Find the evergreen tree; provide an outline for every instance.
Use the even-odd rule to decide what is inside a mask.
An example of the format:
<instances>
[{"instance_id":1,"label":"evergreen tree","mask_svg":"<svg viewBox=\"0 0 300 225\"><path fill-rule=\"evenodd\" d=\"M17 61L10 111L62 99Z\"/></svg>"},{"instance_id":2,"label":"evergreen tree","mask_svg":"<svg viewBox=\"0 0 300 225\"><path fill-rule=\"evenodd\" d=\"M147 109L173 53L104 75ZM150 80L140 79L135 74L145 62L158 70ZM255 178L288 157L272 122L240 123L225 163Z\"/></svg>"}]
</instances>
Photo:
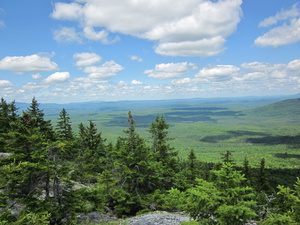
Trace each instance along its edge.
<instances>
[{"instance_id":1,"label":"evergreen tree","mask_svg":"<svg viewBox=\"0 0 300 225\"><path fill-rule=\"evenodd\" d=\"M77 139L77 146L79 150L79 156L77 160L78 164L77 170L79 174L81 181L96 182L97 175L103 171L104 166L106 158L106 147L104 143L106 141L101 137L102 133L97 131L96 124L89 120L89 125L85 127L81 122L79 125L79 135Z\"/></svg>"},{"instance_id":2,"label":"evergreen tree","mask_svg":"<svg viewBox=\"0 0 300 225\"><path fill-rule=\"evenodd\" d=\"M250 167L248 159L245 156L243 163L243 167L242 171L246 179L245 182L246 185L253 186L253 176L251 167Z\"/></svg>"},{"instance_id":3,"label":"evergreen tree","mask_svg":"<svg viewBox=\"0 0 300 225\"><path fill-rule=\"evenodd\" d=\"M225 163L229 163L233 165L235 164L233 159L232 154L230 151L226 151L226 153L221 153L222 157L221 158L224 164Z\"/></svg>"},{"instance_id":4,"label":"evergreen tree","mask_svg":"<svg viewBox=\"0 0 300 225\"><path fill-rule=\"evenodd\" d=\"M161 173L162 163L155 160L155 155L146 144L145 140L136 132L136 123L130 111L128 113L128 129L124 131L127 137L119 138L113 150L113 154L111 154L114 159L113 168L109 166L107 170L102 173L101 180L101 185L105 185L107 188L107 181L110 180L117 184L115 188L110 188L108 201L110 206L114 208L119 213L130 215L134 215L135 213L149 205L148 199L148 195L153 193L159 187L161 179L159 175ZM120 194L116 194L117 191Z\"/></svg>"},{"instance_id":5,"label":"evergreen tree","mask_svg":"<svg viewBox=\"0 0 300 225\"><path fill-rule=\"evenodd\" d=\"M257 203L253 200L255 196L253 189L249 187L243 187L242 183L245 179L241 173L237 171L235 171L230 163L224 163L220 170L213 171L217 178L215 182L209 182L202 179L198 179L198 186L189 189L185 192L180 192L175 189L171 190L169 198L166 200L176 205L187 212L196 220L205 224L214 224L243 225L249 220L253 219L256 215L253 209Z\"/></svg>"},{"instance_id":6,"label":"evergreen tree","mask_svg":"<svg viewBox=\"0 0 300 225\"><path fill-rule=\"evenodd\" d=\"M32 100L31 104L27 110L23 112L23 114L25 117L29 117L32 119L31 122L31 126L35 128L39 128L42 134L49 140L54 140L54 132L50 120L45 120L44 117L44 111L39 108L39 104L35 98L35 96Z\"/></svg>"},{"instance_id":7,"label":"evergreen tree","mask_svg":"<svg viewBox=\"0 0 300 225\"><path fill-rule=\"evenodd\" d=\"M70 118L69 115L65 109L63 108L59 115L59 116L56 127L56 132L57 132L60 139L63 140L68 141L73 140L73 135Z\"/></svg>"},{"instance_id":8,"label":"evergreen tree","mask_svg":"<svg viewBox=\"0 0 300 225\"><path fill-rule=\"evenodd\" d=\"M256 187L257 191L262 192L270 193L271 189L267 176L265 166L265 159L263 158L262 160L261 158L259 170L257 174L256 181Z\"/></svg>"},{"instance_id":9,"label":"evergreen tree","mask_svg":"<svg viewBox=\"0 0 300 225\"><path fill-rule=\"evenodd\" d=\"M98 156L105 156L105 153L103 147L103 142L106 140L103 140L101 136L102 136L101 132L99 133L96 127L96 124L94 123L90 120L89 123L89 125L85 127L81 122L79 125L79 135L78 139L79 145L83 150L82 154L84 154L89 150L96 152L100 155ZM102 153L101 151L102 149Z\"/></svg>"},{"instance_id":10,"label":"evergreen tree","mask_svg":"<svg viewBox=\"0 0 300 225\"><path fill-rule=\"evenodd\" d=\"M14 101L9 104L2 98L1 97L0 108L0 147L1 151L4 151L5 147L5 146L7 143L7 136L8 132L12 131L12 127L11 124L16 121L17 121L18 117L17 112L18 108L15 106L15 102Z\"/></svg>"},{"instance_id":11,"label":"evergreen tree","mask_svg":"<svg viewBox=\"0 0 300 225\"><path fill-rule=\"evenodd\" d=\"M172 146L167 142L174 139L169 137L169 125L164 117L165 116L159 116L157 115L155 119L151 124L148 130L152 137L152 144L151 149L155 154L157 161L162 163L160 177L164 179L159 189L169 189L174 182L175 175L178 171L178 162L176 158L177 154L178 154Z\"/></svg>"},{"instance_id":12,"label":"evergreen tree","mask_svg":"<svg viewBox=\"0 0 300 225\"><path fill-rule=\"evenodd\" d=\"M0 183L2 191L1 194L5 195L12 203L5 207L1 217L10 221L17 220L16 224L21 224L27 220L29 224L34 221L42 223L47 214L48 224L58 224L64 219L68 220L75 215L71 212L72 204L69 204L71 198L67 197L72 192L71 185L67 185L66 179L62 186L61 180L70 170L65 166L66 164L60 159L60 155L64 152L63 146L53 142L49 135L52 134L52 127L44 120L43 115L39 109L36 101L33 101L32 107L21 116L16 116L14 104L10 105L10 118L9 129L6 134L6 144L4 150L13 154L1 160L0 161L1 165L0 172ZM9 215L9 209L18 203L25 207L16 217Z\"/></svg>"},{"instance_id":13,"label":"evergreen tree","mask_svg":"<svg viewBox=\"0 0 300 225\"><path fill-rule=\"evenodd\" d=\"M149 129L148 130L149 132L152 136L152 145L151 147L152 151L157 152L158 154L159 159L165 164L169 166L175 166L174 158L178 153L167 142L174 139L168 137L169 133L168 128L169 130L169 125L164 117L165 116L158 116L157 114L155 121L152 122Z\"/></svg>"},{"instance_id":14,"label":"evergreen tree","mask_svg":"<svg viewBox=\"0 0 300 225\"><path fill-rule=\"evenodd\" d=\"M197 172L196 163L197 159L193 149L192 149L189 154L188 159L188 169L189 173L188 174L188 178L191 184L195 183L195 180L197 176Z\"/></svg>"}]
</instances>

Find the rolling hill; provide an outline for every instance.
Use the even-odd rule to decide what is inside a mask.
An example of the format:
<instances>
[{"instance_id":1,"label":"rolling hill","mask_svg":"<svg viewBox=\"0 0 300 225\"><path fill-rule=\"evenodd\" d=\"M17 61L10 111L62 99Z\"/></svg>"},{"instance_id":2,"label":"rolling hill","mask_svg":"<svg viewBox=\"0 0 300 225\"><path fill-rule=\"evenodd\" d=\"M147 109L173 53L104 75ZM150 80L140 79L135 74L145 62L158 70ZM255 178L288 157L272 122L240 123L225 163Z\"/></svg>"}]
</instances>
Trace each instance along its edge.
<instances>
[{"instance_id":1,"label":"rolling hill","mask_svg":"<svg viewBox=\"0 0 300 225\"><path fill-rule=\"evenodd\" d=\"M286 118L289 118L294 119L299 118L300 114L300 98L295 98L297 99L289 99L273 103L268 105L253 109L249 110L248 113L252 115L266 117Z\"/></svg>"}]
</instances>

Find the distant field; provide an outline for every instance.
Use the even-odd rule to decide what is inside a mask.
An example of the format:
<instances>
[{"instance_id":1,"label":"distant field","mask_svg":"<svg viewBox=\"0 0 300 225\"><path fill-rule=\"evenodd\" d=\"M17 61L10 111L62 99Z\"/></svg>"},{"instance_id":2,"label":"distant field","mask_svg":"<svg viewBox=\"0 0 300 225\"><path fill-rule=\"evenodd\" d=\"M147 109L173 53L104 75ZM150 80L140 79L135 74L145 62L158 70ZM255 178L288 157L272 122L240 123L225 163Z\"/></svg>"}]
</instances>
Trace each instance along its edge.
<instances>
[{"instance_id":1,"label":"distant field","mask_svg":"<svg viewBox=\"0 0 300 225\"><path fill-rule=\"evenodd\" d=\"M136 102L94 103L93 107L82 106L77 105L77 110L75 104L72 109L64 106L70 115L75 132L80 122L86 123L90 120L94 121L97 125L98 129L107 140L107 142L115 142L118 136L124 136L123 130L127 129L127 114L130 109L138 125L137 130L145 139L150 140L150 136L147 129L157 114L164 115L170 125L170 137L176 138L169 143L178 150L181 157L185 158L191 149L194 150L199 160L209 162L219 162L221 157L221 153L231 151L238 165L241 165L245 157L249 160L253 167L258 166L262 158L265 158L267 167L272 168L300 168L300 125L299 114L300 106L296 101L279 103L282 105L271 105L278 99L261 99L221 101L216 99L211 101L193 100ZM56 114L53 107L51 114L48 108L47 119L51 119L54 125L59 112L56 108ZM284 108L285 112L281 113Z\"/></svg>"}]
</instances>

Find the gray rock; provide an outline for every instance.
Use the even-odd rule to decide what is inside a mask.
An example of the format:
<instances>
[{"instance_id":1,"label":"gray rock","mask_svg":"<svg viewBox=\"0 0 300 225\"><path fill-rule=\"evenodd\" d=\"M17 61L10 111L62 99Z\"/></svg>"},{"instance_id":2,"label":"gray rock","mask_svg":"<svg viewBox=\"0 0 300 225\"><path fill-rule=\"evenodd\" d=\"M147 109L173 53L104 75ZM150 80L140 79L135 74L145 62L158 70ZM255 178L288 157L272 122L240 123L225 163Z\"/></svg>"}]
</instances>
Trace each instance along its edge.
<instances>
[{"instance_id":1,"label":"gray rock","mask_svg":"<svg viewBox=\"0 0 300 225\"><path fill-rule=\"evenodd\" d=\"M113 221L117 219L113 218L107 214L100 212L89 212L91 213L82 214L76 218L79 224L85 223L83 224L90 223L94 223L96 224L111 221Z\"/></svg>"},{"instance_id":2,"label":"gray rock","mask_svg":"<svg viewBox=\"0 0 300 225\"><path fill-rule=\"evenodd\" d=\"M191 221L191 218L185 215L179 214L173 214L165 212L158 212L160 213L155 213L142 215L127 219L123 224L132 225L180 225L182 222L187 221Z\"/></svg>"}]
</instances>

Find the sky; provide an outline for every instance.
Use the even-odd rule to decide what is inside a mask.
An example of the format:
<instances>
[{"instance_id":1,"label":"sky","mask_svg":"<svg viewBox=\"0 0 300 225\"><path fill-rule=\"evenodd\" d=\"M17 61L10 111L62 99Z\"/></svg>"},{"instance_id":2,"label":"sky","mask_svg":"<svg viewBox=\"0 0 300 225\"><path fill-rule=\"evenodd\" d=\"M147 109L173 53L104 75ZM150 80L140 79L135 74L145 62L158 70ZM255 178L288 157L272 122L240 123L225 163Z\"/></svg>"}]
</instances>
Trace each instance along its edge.
<instances>
[{"instance_id":1,"label":"sky","mask_svg":"<svg viewBox=\"0 0 300 225\"><path fill-rule=\"evenodd\" d=\"M0 0L0 96L8 101L29 102L34 96L40 103L61 103L95 101L141 100L196 98L291 95L300 93L300 1L288 0L133 0Z\"/></svg>"}]
</instances>

